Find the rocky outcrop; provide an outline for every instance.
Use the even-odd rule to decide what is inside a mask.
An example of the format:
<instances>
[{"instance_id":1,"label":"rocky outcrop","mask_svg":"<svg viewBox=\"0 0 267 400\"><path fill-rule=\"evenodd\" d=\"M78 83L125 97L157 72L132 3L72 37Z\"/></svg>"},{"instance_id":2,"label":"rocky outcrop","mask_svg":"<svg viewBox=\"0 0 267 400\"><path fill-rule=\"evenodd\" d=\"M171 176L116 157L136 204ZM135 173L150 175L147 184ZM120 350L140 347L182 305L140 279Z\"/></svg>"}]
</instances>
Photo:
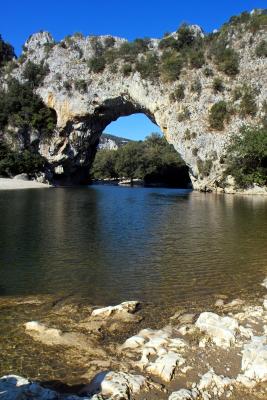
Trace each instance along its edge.
<instances>
[{"instance_id":1,"label":"rocky outcrop","mask_svg":"<svg viewBox=\"0 0 267 400\"><path fill-rule=\"evenodd\" d=\"M238 322L234 319L230 317L226 316L227 317L221 317L214 313L208 312L203 312L201 314L196 322L196 326L202 331L206 333L214 342L217 345L223 347L228 347L235 342L235 338L236 332L238 328Z\"/></svg>"},{"instance_id":2,"label":"rocky outcrop","mask_svg":"<svg viewBox=\"0 0 267 400\"><path fill-rule=\"evenodd\" d=\"M127 352L127 353L140 354L141 356L140 360L137 364L141 369L159 377L166 382L170 382L177 367L181 367L185 364L185 360L182 356L184 349L187 345L183 339L176 337L174 332L171 326L168 326L161 330L155 331L151 329L145 329L141 331L136 335L126 340L126 341L122 347L122 353Z\"/></svg>"},{"instance_id":3,"label":"rocky outcrop","mask_svg":"<svg viewBox=\"0 0 267 400\"><path fill-rule=\"evenodd\" d=\"M195 314L176 314L170 318L170 323L161 329L143 329L124 341L120 341L124 328L120 332L119 339L112 344L110 334L108 342L98 341L93 333L88 334L79 332L80 326L84 332L84 326L77 322L77 309L73 309L75 316L75 327L77 332L64 331L57 328L49 328L43 324L35 322L25 323L26 333L35 340L47 346L60 346L60 352L76 348L75 358L81 353L88 369L92 362L98 367L92 376L84 375L82 384L79 391L73 387L73 394L65 393L63 388L60 392L41 383L13 375L3 376L0 380L0 400L22 400L30 398L34 400L129 400L137 398L159 398L173 400L182 400L235 399L244 398L251 400L266 398L267 386L267 324L266 295L259 305L248 305L238 299L225 304L220 303L221 315L210 312L201 313L195 323ZM137 312L138 302L131 301L104 308L85 308L84 312L90 314L90 319L101 318L105 321L121 318L122 328L125 315ZM54 321L65 309L65 317L70 314L70 308L63 304L63 308L55 309L52 315ZM262 284L266 286L266 279ZM105 362L100 361L101 356Z\"/></svg>"},{"instance_id":4,"label":"rocky outcrop","mask_svg":"<svg viewBox=\"0 0 267 400\"><path fill-rule=\"evenodd\" d=\"M111 47L115 49L128 42L124 39L109 36L87 37L75 35L56 43L48 32L42 32L32 35L26 43L19 67L12 72L13 76L23 81L23 72L28 61L38 64L45 63L49 71L37 91L47 106L55 110L57 117L57 129L48 139L34 135L34 140L38 142L39 151L50 163L53 181L59 183L83 183L88 181L89 168L93 161L100 136L109 123L120 117L142 112L160 127L167 139L175 148L189 167L193 188L204 190L215 190L219 187L224 168L223 161L226 146L231 135L237 133L244 123L257 124L264 113L264 101L266 97L267 75L267 59L255 56L255 49L265 35L265 30L252 31L230 27L226 35L227 42L236 52L239 58L239 73L235 76L229 77L222 72L207 54L203 65L196 68L188 66L182 69L179 79L172 83L152 76L145 77L138 71L126 70L125 61L121 60L92 69L91 61L99 62L99 51ZM240 99L233 99L233 90L245 84L253 88L257 110L256 115L241 116L238 112L233 112L222 130L209 127L209 113L212 106L220 101L230 102L234 109L239 107ZM152 39L147 42L147 53L160 58L164 50L159 46L160 40ZM213 87L214 77L220 78L223 83L223 89L216 91ZM203 37L203 32L194 25L191 29L195 36ZM180 99L173 94L182 86L184 92ZM141 53L136 59L142 59ZM178 36L174 34L169 38Z\"/></svg>"}]
</instances>

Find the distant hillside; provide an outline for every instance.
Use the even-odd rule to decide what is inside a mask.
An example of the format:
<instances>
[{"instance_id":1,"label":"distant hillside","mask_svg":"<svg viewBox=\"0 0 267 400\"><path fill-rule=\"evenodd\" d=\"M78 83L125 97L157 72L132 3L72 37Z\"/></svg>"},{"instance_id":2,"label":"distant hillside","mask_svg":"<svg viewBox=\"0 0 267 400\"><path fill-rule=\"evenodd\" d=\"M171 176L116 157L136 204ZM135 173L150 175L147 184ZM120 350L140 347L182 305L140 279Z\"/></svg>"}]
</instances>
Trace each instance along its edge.
<instances>
[{"instance_id":1,"label":"distant hillside","mask_svg":"<svg viewBox=\"0 0 267 400\"><path fill-rule=\"evenodd\" d=\"M103 133L100 138L99 145L100 146L98 146L100 150L105 149L112 150L116 150L126 144L132 141L132 140L105 133Z\"/></svg>"}]
</instances>

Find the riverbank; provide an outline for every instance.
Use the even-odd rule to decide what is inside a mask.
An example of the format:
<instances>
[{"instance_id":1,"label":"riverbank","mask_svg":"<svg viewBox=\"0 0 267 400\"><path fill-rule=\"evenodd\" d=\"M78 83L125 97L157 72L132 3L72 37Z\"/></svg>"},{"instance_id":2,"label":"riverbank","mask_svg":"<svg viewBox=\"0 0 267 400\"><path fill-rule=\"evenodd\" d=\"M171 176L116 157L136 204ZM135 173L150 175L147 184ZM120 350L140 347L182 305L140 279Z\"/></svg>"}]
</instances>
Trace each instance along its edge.
<instances>
[{"instance_id":1,"label":"riverbank","mask_svg":"<svg viewBox=\"0 0 267 400\"><path fill-rule=\"evenodd\" d=\"M27 189L47 188L51 188L52 186L48 184L41 183L36 181L29 180L25 180L6 178L0 178L0 190L8 190Z\"/></svg>"},{"instance_id":2,"label":"riverbank","mask_svg":"<svg viewBox=\"0 0 267 400\"><path fill-rule=\"evenodd\" d=\"M267 278L262 284L262 297L252 302L241 299L230 299L222 295L207 309L199 312L174 308L171 316L165 316L165 323L159 322L158 312L136 301L127 301L116 306L100 308L73 303L71 298L52 299L40 298L16 299L2 298L0 303L1 313L16 311L17 317L26 308L24 317L17 327L17 334L24 337L24 345L28 346L29 358L34 358L35 351L39 352L39 367L30 374L30 380L11 375L0 378L0 394L9 400L22 399L25 393L34 400L58 399L85 400L140 400L144 398L154 400L207 400L212 399L255 400L267 398ZM62 373L63 378L61 382L53 376L44 380L43 365L50 359L52 370L57 368L59 360L64 361L65 369ZM40 316L37 321L31 319L30 307L35 307ZM22 360L20 369L12 367L12 374L24 375ZM21 350L21 345L10 343L10 351L12 346ZM72 374L75 380L66 380L66 374Z\"/></svg>"}]
</instances>

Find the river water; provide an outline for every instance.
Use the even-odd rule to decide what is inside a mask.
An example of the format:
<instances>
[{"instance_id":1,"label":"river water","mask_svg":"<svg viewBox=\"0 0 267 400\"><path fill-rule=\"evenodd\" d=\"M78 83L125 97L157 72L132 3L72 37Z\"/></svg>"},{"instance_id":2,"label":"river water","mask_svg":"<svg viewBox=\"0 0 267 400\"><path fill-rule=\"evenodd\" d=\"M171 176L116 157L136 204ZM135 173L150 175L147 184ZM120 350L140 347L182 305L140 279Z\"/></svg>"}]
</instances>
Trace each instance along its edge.
<instances>
[{"instance_id":1,"label":"river water","mask_svg":"<svg viewBox=\"0 0 267 400\"><path fill-rule=\"evenodd\" d=\"M207 194L175 189L132 188L98 185L84 188L68 188L10 191L0 191L0 296L6 296L50 294L75 295L93 304L110 304L133 299L167 305L183 303L189 301L206 301L218 293L232 296L253 295L267 273L267 198L259 196L238 196Z\"/></svg>"}]
</instances>

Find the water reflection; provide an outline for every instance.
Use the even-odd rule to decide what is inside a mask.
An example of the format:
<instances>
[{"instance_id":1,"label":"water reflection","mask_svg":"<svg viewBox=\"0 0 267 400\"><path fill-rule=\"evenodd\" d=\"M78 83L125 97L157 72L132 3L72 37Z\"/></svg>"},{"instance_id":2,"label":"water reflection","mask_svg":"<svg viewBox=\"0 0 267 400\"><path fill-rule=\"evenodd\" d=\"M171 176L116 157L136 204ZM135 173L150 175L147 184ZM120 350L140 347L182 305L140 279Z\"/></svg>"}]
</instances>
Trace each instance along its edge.
<instances>
[{"instance_id":1,"label":"water reflection","mask_svg":"<svg viewBox=\"0 0 267 400\"><path fill-rule=\"evenodd\" d=\"M226 196L176 190L162 189L121 188L106 186L97 186L88 188L14 191L0 193L0 267L1 275L0 294L74 293L96 303L109 303L136 298L161 303L177 303L188 299L205 298L215 293L252 293L266 274L267 210L267 199L260 196Z\"/></svg>"}]
</instances>

